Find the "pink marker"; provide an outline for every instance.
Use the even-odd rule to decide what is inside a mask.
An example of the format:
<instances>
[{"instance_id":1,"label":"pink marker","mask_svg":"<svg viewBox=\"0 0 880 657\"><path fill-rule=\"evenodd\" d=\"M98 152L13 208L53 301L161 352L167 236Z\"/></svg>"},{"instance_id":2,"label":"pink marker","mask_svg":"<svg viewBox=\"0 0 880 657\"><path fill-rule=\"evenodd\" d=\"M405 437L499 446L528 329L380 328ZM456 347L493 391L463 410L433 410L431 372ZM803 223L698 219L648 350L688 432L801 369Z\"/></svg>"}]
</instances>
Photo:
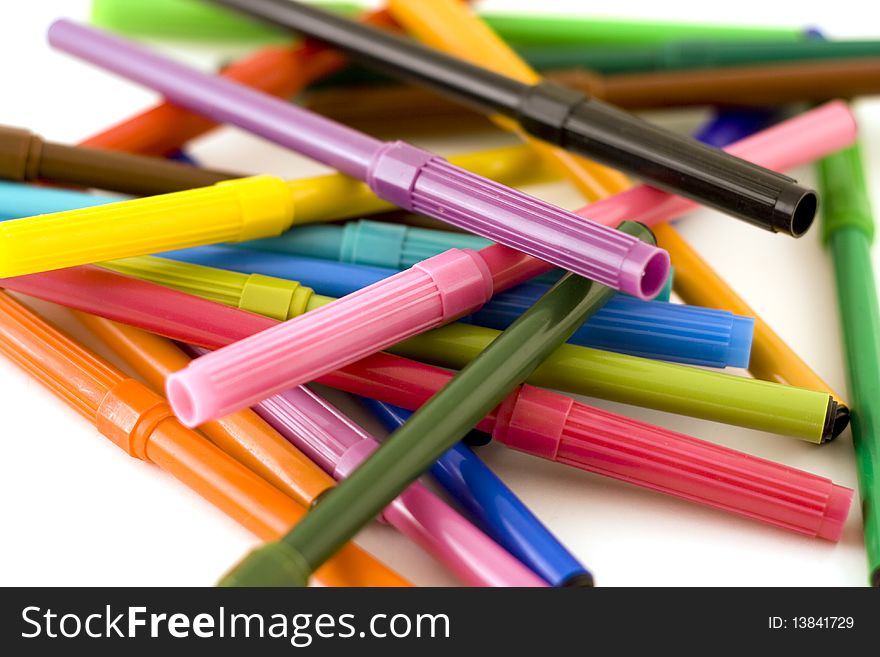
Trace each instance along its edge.
<instances>
[{"instance_id":1,"label":"pink marker","mask_svg":"<svg viewBox=\"0 0 880 657\"><path fill-rule=\"evenodd\" d=\"M322 375L403 340L473 312L491 297L494 288L490 270L478 253L468 249L452 249L395 275L279 325L194 360L184 369L171 375L167 381L168 396L176 415L185 425L192 427L252 405L285 389L315 380Z\"/></svg>"},{"instance_id":2,"label":"pink marker","mask_svg":"<svg viewBox=\"0 0 880 657\"><path fill-rule=\"evenodd\" d=\"M589 406L557 393L525 384L513 392L476 427L508 447L537 456L754 519L804 535L839 541L855 491L813 474ZM383 354L381 360L373 356L324 377L321 382L346 391L416 411L453 377L453 372Z\"/></svg>"},{"instance_id":3,"label":"pink marker","mask_svg":"<svg viewBox=\"0 0 880 657\"><path fill-rule=\"evenodd\" d=\"M415 482L386 508L381 517L433 556L467 585L489 587L537 587L548 586L544 581L419 482ZM253 408L259 415L337 480L344 479L380 445L375 439L326 401L304 386L297 386L265 400Z\"/></svg>"}]
</instances>

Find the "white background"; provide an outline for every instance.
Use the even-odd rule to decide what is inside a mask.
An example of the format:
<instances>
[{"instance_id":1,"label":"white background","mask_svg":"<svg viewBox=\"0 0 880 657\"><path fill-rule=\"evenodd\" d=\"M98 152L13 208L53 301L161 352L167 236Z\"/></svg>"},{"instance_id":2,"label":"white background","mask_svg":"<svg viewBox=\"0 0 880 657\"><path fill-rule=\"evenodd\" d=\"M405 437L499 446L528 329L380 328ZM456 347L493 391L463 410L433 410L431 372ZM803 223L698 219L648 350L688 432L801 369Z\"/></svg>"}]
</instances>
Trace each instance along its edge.
<instances>
[{"instance_id":1,"label":"white background","mask_svg":"<svg viewBox=\"0 0 880 657\"><path fill-rule=\"evenodd\" d=\"M256 544L254 537L158 469L128 457L53 395L4 359L0 361L0 435L4 452L0 480L0 585L208 585ZM599 585L864 585L866 572L857 503L839 544L807 538L491 445L479 453L595 574ZM800 240L772 235L708 211L699 211L680 224L685 236L814 369L836 390L846 389L831 269L815 229ZM86 20L89 3L83 0L37 0L6 8L0 20L0 123L25 126L49 138L74 143L155 102L155 95L48 49L45 28L58 16ZM613 4L564 1L497 0L484 2L486 8L749 24L816 25L834 37L880 38L877 10L862 2L773 3L748 0L730 3L634 0ZM794 439L599 401L591 403L832 478L836 483L856 487L850 432L822 449ZM274 173L295 178L322 169L277 147L227 127L195 143L190 151L205 164L250 173ZM357 537L360 543L418 585L452 585L456 582L428 557L389 528L373 526ZM854 104L861 126L875 206L880 207L880 104L868 98ZM493 134L472 138L401 135L448 154L505 142L506 136ZM243 49L161 44L165 51L207 68ZM562 205L578 207L578 197L563 182L532 191ZM682 130L691 129L705 116L698 110L656 117ZM96 346L64 311L35 303L72 334ZM815 181L810 167L792 173L805 184Z\"/></svg>"}]
</instances>

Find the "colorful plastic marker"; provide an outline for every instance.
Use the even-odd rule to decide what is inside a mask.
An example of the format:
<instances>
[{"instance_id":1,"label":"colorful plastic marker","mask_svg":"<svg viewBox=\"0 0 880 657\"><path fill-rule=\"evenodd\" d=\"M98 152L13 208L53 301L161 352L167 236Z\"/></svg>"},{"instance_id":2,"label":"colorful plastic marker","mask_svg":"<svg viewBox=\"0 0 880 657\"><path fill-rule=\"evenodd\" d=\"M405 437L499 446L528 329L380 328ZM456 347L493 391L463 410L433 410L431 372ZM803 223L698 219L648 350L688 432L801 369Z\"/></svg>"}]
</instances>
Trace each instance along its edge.
<instances>
[{"instance_id":1,"label":"colorful plastic marker","mask_svg":"<svg viewBox=\"0 0 880 657\"><path fill-rule=\"evenodd\" d=\"M816 475L583 404L553 392L524 384L481 421L476 428L508 447L525 453L755 519L804 535L836 541L841 537L854 491ZM405 375L398 381L390 368L370 366L365 362L330 376L328 382L347 391L417 410L453 378L452 372L437 368L424 369L416 376Z\"/></svg>"},{"instance_id":2,"label":"colorful plastic marker","mask_svg":"<svg viewBox=\"0 0 880 657\"><path fill-rule=\"evenodd\" d=\"M479 424L479 430L490 432L496 440L521 451L762 520L807 535L837 540L843 521L829 502L840 497L828 480L594 408L558 394L526 385L511 395ZM96 268L82 268L38 276L69 279L62 287L66 295L49 296L50 300L76 303L82 308L140 323L150 330L169 333L180 340L197 339L210 346L225 345L272 324L272 320ZM419 407L453 377L451 372L387 354L376 354L320 379L322 383L412 409ZM713 401L753 409L759 399L767 400L779 393L770 388L747 400L727 396L719 389L711 388ZM677 368L687 370L694 378L686 384L687 390L700 390L713 380L704 369ZM642 375L654 362L634 359L620 368ZM669 393L687 395L674 387L657 384L661 399L667 400ZM748 386L753 380L726 376L731 383ZM40 290L29 285L26 293L47 298ZM669 372L661 372L656 381L669 380ZM694 472L700 472L699 485L694 489ZM96 284L91 296L84 282ZM637 387L637 377L627 383ZM794 485L795 499L788 493ZM640 393L651 394L647 387ZM677 455L670 463L669 454Z\"/></svg>"},{"instance_id":3,"label":"colorful plastic marker","mask_svg":"<svg viewBox=\"0 0 880 657\"><path fill-rule=\"evenodd\" d=\"M874 235L874 223L859 145L856 145L820 161L818 165L819 183L823 193L822 238L833 259L838 295L838 305L847 362L849 390L852 400L852 434L855 451L870 582L872 586L880 586L880 495L877 478L880 471L880 417L877 406L880 395L880 316L870 248Z\"/></svg>"},{"instance_id":4,"label":"colorful plastic marker","mask_svg":"<svg viewBox=\"0 0 880 657\"><path fill-rule=\"evenodd\" d=\"M432 463L457 442L514 388L583 321L613 294L611 289L568 273L543 297L498 338L494 344L463 370L330 493L311 510L299 531L294 529L277 542L270 542L254 551L220 581L222 586L259 586L274 581L282 585L305 586L312 573L421 474L429 469Z\"/></svg>"},{"instance_id":5,"label":"colorful plastic marker","mask_svg":"<svg viewBox=\"0 0 880 657\"><path fill-rule=\"evenodd\" d=\"M342 219L394 209L392 204L375 196L365 184L340 174L329 174L287 181L289 192L293 199L294 211L293 226ZM0 181L0 216L3 220L72 210L117 202L124 198ZM538 162L525 146L509 146L449 157L451 162L473 172L507 184L516 186L548 181L559 177Z\"/></svg>"},{"instance_id":6,"label":"colorful plastic marker","mask_svg":"<svg viewBox=\"0 0 880 657\"><path fill-rule=\"evenodd\" d=\"M531 383L551 388L795 437L815 443L827 442L840 434L848 424L848 408L834 401L828 393L773 384L764 381L564 344L530 378ZM211 348L220 348L277 325L277 321L91 265L2 280L0 286L32 296L125 323L181 341ZM416 352L418 357L452 367L462 367L496 339L500 331L458 323L413 338L392 348L399 353ZM390 371L393 380L411 369L417 381L423 364L378 353L366 360ZM333 375L325 375L318 382L333 382ZM384 401L406 406L395 398ZM369 392L354 391L363 396L373 396Z\"/></svg>"},{"instance_id":7,"label":"colorful plastic marker","mask_svg":"<svg viewBox=\"0 0 880 657\"><path fill-rule=\"evenodd\" d=\"M0 292L0 352L57 394L96 426L100 432L131 456L159 466L263 539L281 535L306 514L305 509L196 433L179 425L164 399L139 382L127 376L76 343L4 293ZM407 586L408 582L353 545L346 545L327 563L327 567L315 573L315 582L327 586Z\"/></svg>"},{"instance_id":8,"label":"colorful plastic marker","mask_svg":"<svg viewBox=\"0 0 880 657\"><path fill-rule=\"evenodd\" d=\"M235 62L224 68L220 75L282 98L290 98L311 82L344 68L348 61L342 54L314 43L306 43L287 47L269 47ZM215 121L167 101L164 101L85 140L81 145L161 156L180 148L187 142L217 127ZM358 19L382 27L394 25L385 11L363 13Z\"/></svg>"},{"instance_id":9,"label":"colorful plastic marker","mask_svg":"<svg viewBox=\"0 0 880 657\"><path fill-rule=\"evenodd\" d=\"M306 508L323 492L334 485L335 481L251 410L246 409L198 427L200 431L222 450ZM74 311L75 317L116 354L154 390L163 390L166 377L171 373L185 366L192 359L170 340L139 329L89 314Z\"/></svg>"},{"instance_id":10,"label":"colorful plastic marker","mask_svg":"<svg viewBox=\"0 0 880 657\"><path fill-rule=\"evenodd\" d=\"M380 517L423 548L468 586L536 587L547 586L544 581L419 482L414 482L385 508ZM375 439L314 392L302 386L287 390L254 406L254 411L292 443L309 455L312 460L337 480L343 480L379 446Z\"/></svg>"},{"instance_id":11,"label":"colorful plastic marker","mask_svg":"<svg viewBox=\"0 0 880 657\"><path fill-rule=\"evenodd\" d=\"M170 100L268 137L356 178L366 181L377 195L405 209L426 214L474 232L574 272L646 299L655 296L666 279L657 280L655 271L662 268L664 253L635 239L580 220L572 214L544 202L465 171L432 154L401 142L385 143L227 79L204 74L98 30L63 20L54 22L48 33L50 44L159 90ZM0 261L7 260L6 275L40 271L32 264L13 266L14 252L48 251L58 256L53 266L80 264L84 261L73 252L63 257L64 248L55 242L51 248L39 248L33 235L40 223L20 219L25 224L10 228L16 221L0 226L6 235L7 253L0 249ZM277 234L286 228L282 217L294 215L288 196L285 209L280 207L282 182L273 178L257 178L265 188L274 182L276 200L267 216L261 218L271 226L266 234ZM102 220L91 220L93 226L113 222L114 227L126 224L112 209ZM176 247L162 247L103 256L100 260L165 250ZM52 225L56 236L62 213L41 219L42 225ZM84 222L109 208L80 210ZM192 229L177 215L177 233ZM95 235L94 240L113 243L108 237ZM165 209L164 215L173 214L173 206ZM197 199L189 197L186 202L199 203ZM167 224L158 229L172 230Z\"/></svg>"},{"instance_id":12,"label":"colorful plastic marker","mask_svg":"<svg viewBox=\"0 0 880 657\"><path fill-rule=\"evenodd\" d=\"M470 62L529 85L541 83L541 76L527 65L471 11L467 4L457 1L435 0L430 3L421 3L418 7L392 1L387 4L389 12L402 25L430 45ZM589 202L629 188L630 183L623 174L577 156L559 147L554 147L537 137L533 137L516 121L502 113L491 115L491 120L501 128L514 133L526 142L536 155L559 168L580 191Z\"/></svg>"},{"instance_id":13,"label":"colorful plastic marker","mask_svg":"<svg viewBox=\"0 0 880 657\"><path fill-rule=\"evenodd\" d=\"M21 183L0 180L0 220L4 221L23 217L102 205L115 202L122 199L116 197L94 194L78 191L32 185Z\"/></svg>"}]
</instances>

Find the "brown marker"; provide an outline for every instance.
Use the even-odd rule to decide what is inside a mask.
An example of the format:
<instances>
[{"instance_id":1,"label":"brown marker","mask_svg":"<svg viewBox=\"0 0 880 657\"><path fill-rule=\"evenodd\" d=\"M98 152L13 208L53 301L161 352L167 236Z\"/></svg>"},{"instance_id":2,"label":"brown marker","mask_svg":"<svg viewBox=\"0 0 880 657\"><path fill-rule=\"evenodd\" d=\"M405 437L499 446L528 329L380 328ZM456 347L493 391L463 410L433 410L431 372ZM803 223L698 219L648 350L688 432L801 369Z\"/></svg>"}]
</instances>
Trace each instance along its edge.
<instances>
[{"instance_id":1,"label":"brown marker","mask_svg":"<svg viewBox=\"0 0 880 657\"><path fill-rule=\"evenodd\" d=\"M223 180L241 177L241 175L191 166L159 158L78 146L70 146L47 141L25 129L0 126L0 178L18 181L33 181L40 180L119 192L139 196L168 193L212 185Z\"/></svg>"},{"instance_id":2,"label":"brown marker","mask_svg":"<svg viewBox=\"0 0 880 657\"><path fill-rule=\"evenodd\" d=\"M546 78L628 110L707 105L736 106L768 106L800 102L814 102L841 97L880 94L880 57L858 59L805 61L792 63L603 76L582 69L548 72ZM304 104L315 112L347 124L372 128L414 116L439 128L437 122L457 126L465 116L472 119L467 125L489 124L475 112L456 102L419 87L384 84L315 91L304 98Z\"/></svg>"}]
</instances>

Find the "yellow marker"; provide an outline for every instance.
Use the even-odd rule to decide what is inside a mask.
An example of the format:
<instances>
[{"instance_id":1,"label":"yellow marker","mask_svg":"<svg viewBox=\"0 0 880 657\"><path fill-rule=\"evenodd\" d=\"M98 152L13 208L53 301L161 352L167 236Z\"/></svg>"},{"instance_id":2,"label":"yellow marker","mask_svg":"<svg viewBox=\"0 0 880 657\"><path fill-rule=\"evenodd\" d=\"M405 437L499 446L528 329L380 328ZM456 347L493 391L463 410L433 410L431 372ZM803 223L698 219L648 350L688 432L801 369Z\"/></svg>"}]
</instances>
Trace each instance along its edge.
<instances>
[{"instance_id":1,"label":"yellow marker","mask_svg":"<svg viewBox=\"0 0 880 657\"><path fill-rule=\"evenodd\" d=\"M201 245L248 240L279 235L293 225L351 218L392 209L393 205L376 197L364 183L340 174L333 174L288 182L273 176L259 176L222 182L209 187L14 220L0 223L0 278L16 276L102 261ZM451 162L508 185L548 179L548 170L537 165L528 148L516 146L450 158Z\"/></svg>"},{"instance_id":2,"label":"yellow marker","mask_svg":"<svg viewBox=\"0 0 880 657\"><path fill-rule=\"evenodd\" d=\"M526 63L490 28L465 4L457 0L434 0L427 2L416 0L389 0L387 7L397 21L427 44L519 81L531 84L539 82L542 77ZM628 180L622 173L578 156L534 138L525 133L513 119L497 115L490 118L502 128L516 133L543 159L555 165L559 170L570 178L587 200L593 201L623 190L629 186Z\"/></svg>"}]
</instances>

